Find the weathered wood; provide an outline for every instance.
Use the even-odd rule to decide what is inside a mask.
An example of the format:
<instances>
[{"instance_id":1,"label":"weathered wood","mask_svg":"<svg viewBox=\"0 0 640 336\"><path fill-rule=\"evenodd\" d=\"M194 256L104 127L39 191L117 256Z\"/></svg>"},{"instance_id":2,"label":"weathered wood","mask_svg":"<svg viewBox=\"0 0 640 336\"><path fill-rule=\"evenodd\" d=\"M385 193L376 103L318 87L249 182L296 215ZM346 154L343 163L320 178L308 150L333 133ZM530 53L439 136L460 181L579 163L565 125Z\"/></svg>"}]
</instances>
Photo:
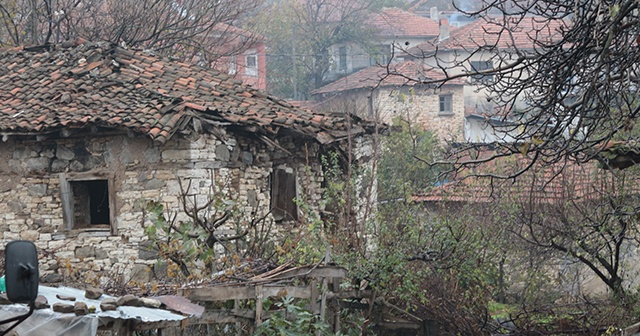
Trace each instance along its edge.
<instances>
[{"instance_id":1,"label":"weathered wood","mask_svg":"<svg viewBox=\"0 0 640 336\"><path fill-rule=\"evenodd\" d=\"M311 290L310 286L271 286L263 285L263 291L264 297L283 296L289 296L295 298L307 299L311 298Z\"/></svg>"},{"instance_id":2,"label":"weathered wood","mask_svg":"<svg viewBox=\"0 0 640 336\"><path fill-rule=\"evenodd\" d=\"M192 301L202 302L219 301L223 301L237 299L255 299L255 286L249 286L247 287L209 287L187 288L178 290L178 295L185 297Z\"/></svg>"},{"instance_id":3,"label":"weathered wood","mask_svg":"<svg viewBox=\"0 0 640 336\"><path fill-rule=\"evenodd\" d=\"M277 221L282 220L296 220L298 217L298 211L297 204L293 201L296 197L296 176L293 171L289 172L283 169L274 169L271 175L271 209L273 218Z\"/></svg>"},{"instance_id":4,"label":"weathered wood","mask_svg":"<svg viewBox=\"0 0 640 336\"><path fill-rule=\"evenodd\" d=\"M259 326L262 322L262 318L263 298L263 288L261 285L257 285L255 289L256 295L256 300L255 304L256 308L255 315L255 327Z\"/></svg>"},{"instance_id":5,"label":"weathered wood","mask_svg":"<svg viewBox=\"0 0 640 336\"><path fill-rule=\"evenodd\" d=\"M165 321L149 322L145 322L134 320L132 323L131 327L133 331L151 330L169 328L176 327L180 327L182 321Z\"/></svg>"},{"instance_id":6,"label":"weathered wood","mask_svg":"<svg viewBox=\"0 0 640 336\"><path fill-rule=\"evenodd\" d=\"M629 336L634 335L639 332L640 332L640 322L638 322L624 329L622 335L625 336Z\"/></svg>"},{"instance_id":7,"label":"weathered wood","mask_svg":"<svg viewBox=\"0 0 640 336\"><path fill-rule=\"evenodd\" d=\"M378 326L382 327L382 328L390 330L407 329L413 329L418 330L421 328L420 324L412 322L377 322Z\"/></svg>"},{"instance_id":8,"label":"weathered wood","mask_svg":"<svg viewBox=\"0 0 640 336\"><path fill-rule=\"evenodd\" d=\"M236 299L234 301L234 307L233 311L234 315L239 313L240 309L240 300ZM235 324L236 330L236 336L241 336L241 324L240 322L236 322Z\"/></svg>"},{"instance_id":9,"label":"weathered wood","mask_svg":"<svg viewBox=\"0 0 640 336\"><path fill-rule=\"evenodd\" d=\"M116 208L117 209L119 208L116 203L117 199L116 194L115 179L113 174L110 174L107 182L109 203L110 229L112 235L118 235L117 216Z\"/></svg>"},{"instance_id":10,"label":"weathered wood","mask_svg":"<svg viewBox=\"0 0 640 336\"><path fill-rule=\"evenodd\" d=\"M372 298L373 294L374 293L370 290L352 290L348 291L332 292L327 293L327 299L331 300L336 299L353 299Z\"/></svg>"},{"instance_id":11,"label":"weathered wood","mask_svg":"<svg viewBox=\"0 0 640 336\"><path fill-rule=\"evenodd\" d=\"M326 318L326 305L327 301L328 283L328 278L323 276L322 281L322 288L320 308L320 314L319 319L321 323L324 323ZM324 262L326 266L330 262L330 258L331 252L330 246L328 246L326 252ZM316 330L316 336L321 336L320 330Z\"/></svg>"},{"instance_id":12,"label":"weathered wood","mask_svg":"<svg viewBox=\"0 0 640 336\"><path fill-rule=\"evenodd\" d=\"M339 334L340 332L341 327L340 322L340 309L335 309L334 313L334 317L333 330L332 330L335 334ZM340 284L341 278L332 278L332 293L339 293L340 291Z\"/></svg>"},{"instance_id":13,"label":"weathered wood","mask_svg":"<svg viewBox=\"0 0 640 336\"><path fill-rule=\"evenodd\" d=\"M73 229L74 225L74 212L73 195L70 184L65 173L60 173L59 178L60 188L62 201L63 219L65 224L64 226L65 230L69 230Z\"/></svg>"},{"instance_id":14,"label":"weathered wood","mask_svg":"<svg viewBox=\"0 0 640 336\"><path fill-rule=\"evenodd\" d=\"M188 288L178 290L178 294L187 298L193 301L203 302L222 301L240 299L257 299L256 287L262 286L262 293L263 297L280 296L284 295L296 298L308 299L312 296L310 287L292 286L279 286L255 285L256 286L232 287L210 287Z\"/></svg>"},{"instance_id":15,"label":"weathered wood","mask_svg":"<svg viewBox=\"0 0 640 336\"><path fill-rule=\"evenodd\" d=\"M252 280L257 280L269 278L271 276L279 273L286 268L290 266L292 262L290 261L289 261L279 266L274 269L264 273L255 276L249 279Z\"/></svg>"},{"instance_id":16,"label":"weathered wood","mask_svg":"<svg viewBox=\"0 0 640 336\"><path fill-rule=\"evenodd\" d=\"M249 320L253 320L255 316L255 312L252 310L246 309L234 311L228 310L222 309L224 310L209 310L205 311L201 317L197 318L193 318L189 319L188 323L189 325L206 324L231 323L235 323Z\"/></svg>"},{"instance_id":17,"label":"weathered wood","mask_svg":"<svg viewBox=\"0 0 640 336\"><path fill-rule=\"evenodd\" d=\"M267 278L273 280L300 277L323 278L321 277L333 278L337 277L339 278L343 278L347 276L347 272L345 268L334 266L303 266L290 269L273 276Z\"/></svg>"}]
</instances>

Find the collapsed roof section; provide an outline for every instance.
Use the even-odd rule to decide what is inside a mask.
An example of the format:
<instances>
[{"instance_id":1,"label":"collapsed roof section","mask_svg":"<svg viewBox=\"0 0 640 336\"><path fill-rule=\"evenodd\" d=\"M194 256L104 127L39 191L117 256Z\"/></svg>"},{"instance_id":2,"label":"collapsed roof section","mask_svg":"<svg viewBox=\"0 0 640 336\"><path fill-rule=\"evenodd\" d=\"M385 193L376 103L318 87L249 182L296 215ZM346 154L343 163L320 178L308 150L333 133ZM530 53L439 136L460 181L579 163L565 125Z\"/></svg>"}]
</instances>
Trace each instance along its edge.
<instances>
[{"instance_id":1,"label":"collapsed roof section","mask_svg":"<svg viewBox=\"0 0 640 336\"><path fill-rule=\"evenodd\" d=\"M131 50L106 42L95 43L79 40L58 45L12 48L0 52L0 133L5 138L12 135L45 135L100 128L127 130L145 135L156 141L165 142L177 133L214 132L223 128L230 131L251 133L267 142L283 135L292 135L315 140L324 144L374 131L374 125L357 117L341 113L315 113L295 107L284 101L241 83L218 71L163 58L141 50Z\"/></svg>"}]
</instances>

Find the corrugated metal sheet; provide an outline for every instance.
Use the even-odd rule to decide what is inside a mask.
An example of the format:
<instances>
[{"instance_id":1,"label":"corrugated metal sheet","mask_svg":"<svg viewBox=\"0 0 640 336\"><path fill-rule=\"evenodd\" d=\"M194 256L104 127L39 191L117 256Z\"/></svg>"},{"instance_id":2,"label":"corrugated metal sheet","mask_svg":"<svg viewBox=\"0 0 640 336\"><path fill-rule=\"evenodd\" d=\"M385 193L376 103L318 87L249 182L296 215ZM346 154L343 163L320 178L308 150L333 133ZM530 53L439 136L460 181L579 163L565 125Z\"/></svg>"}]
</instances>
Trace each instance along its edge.
<instances>
[{"instance_id":1,"label":"corrugated metal sheet","mask_svg":"<svg viewBox=\"0 0 640 336\"><path fill-rule=\"evenodd\" d=\"M57 296L75 297L77 302L85 302L88 307L95 306L96 312L82 316L77 316L73 313L64 314L55 312L50 308L37 310L28 318L14 329L19 335L54 335L77 336L95 336L100 325L104 325L114 320L134 320L140 323L149 323L171 321L180 321L188 317L162 309L139 307L122 306L113 311L100 311L100 302L107 298L116 298L105 294L95 301L84 297L85 291L67 287L56 287L39 286L39 295L46 297L48 302L51 307L56 303L60 302L73 305L75 301L61 300ZM0 305L0 320L24 314L29 310L25 304L11 304L9 305Z\"/></svg>"},{"instance_id":2,"label":"corrugated metal sheet","mask_svg":"<svg viewBox=\"0 0 640 336\"><path fill-rule=\"evenodd\" d=\"M83 290L67 287L49 287L40 285L39 288L39 295L45 296L51 306L58 302L73 304L73 301L59 300L56 295L67 296L72 296L76 298L76 301L80 301L86 303L88 307L95 306L96 312L88 315L102 318L106 317L116 319L135 319L144 322L177 321L185 319L185 316L179 315L163 309L140 307L121 306L114 311L100 311L100 305L101 301L107 298L118 299L114 296L103 295L98 299L94 300L88 299L84 297L85 291Z\"/></svg>"}]
</instances>

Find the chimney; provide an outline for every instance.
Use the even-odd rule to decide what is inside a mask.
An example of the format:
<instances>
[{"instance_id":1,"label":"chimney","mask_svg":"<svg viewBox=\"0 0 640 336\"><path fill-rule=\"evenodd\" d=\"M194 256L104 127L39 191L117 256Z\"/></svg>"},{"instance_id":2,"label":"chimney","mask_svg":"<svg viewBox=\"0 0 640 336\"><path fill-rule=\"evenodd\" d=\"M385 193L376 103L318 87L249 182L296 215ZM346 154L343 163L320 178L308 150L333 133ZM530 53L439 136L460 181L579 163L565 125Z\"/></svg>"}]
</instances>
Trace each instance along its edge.
<instances>
[{"instance_id":1,"label":"chimney","mask_svg":"<svg viewBox=\"0 0 640 336\"><path fill-rule=\"evenodd\" d=\"M435 21L438 21L439 19L439 13L437 7L431 7L430 10L430 18Z\"/></svg>"},{"instance_id":2,"label":"chimney","mask_svg":"<svg viewBox=\"0 0 640 336\"><path fill-rule=\"evenodd\" d=\"M450 29L448 21L446 18L443 18L439 20L439 40L441 41L448 38L450 34Z\"/></svg>"}]
</instances>

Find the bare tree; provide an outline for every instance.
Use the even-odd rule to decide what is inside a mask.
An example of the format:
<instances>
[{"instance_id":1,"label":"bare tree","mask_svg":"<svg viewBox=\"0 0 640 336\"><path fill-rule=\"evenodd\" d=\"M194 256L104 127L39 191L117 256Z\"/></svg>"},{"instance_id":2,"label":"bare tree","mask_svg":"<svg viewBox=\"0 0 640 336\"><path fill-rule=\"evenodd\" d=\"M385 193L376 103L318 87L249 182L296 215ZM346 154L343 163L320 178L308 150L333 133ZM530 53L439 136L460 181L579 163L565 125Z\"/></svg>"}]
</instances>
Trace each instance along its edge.
<instances>
[{"instance_id":1,"label":"bare tree","mask_svg":"<svg viewBox=\"0 0 640 336\"><path fill-rule=\"evenodd\" d=\"M604 284L616 298L626 301L629 294L622 282L630 280L628 276L629 267L624 267L633 256L638 237L637 218L640 208L636 207L637 197L634 182L625 176L615 176L607 172L594 173L574 167L554 176L550 182L539 174L528 180L524 197L512 197L516 202L519 210L514 213L515 232L520 238L536 247L555 252L556 258L570 264L577 263L584 266ZM542 184L553 185L544 192L536 192Z\"/></svg>"},{"instance_id":2,"label":"bare tree","mask_svg":"<svg viewBox=\"0 0 640 336\"><path fill-rule=\"evenodd\" d=\"M383 5L385 0L366 1L360 0L306 0L302 1L290 0L282 0L275 3L261 15L260 21L265 33L269 38L271 50L269 54L269 77L271 90L280 95L297 99L307 99L310 91L325 84L325 77L334 62L330 53L330 48L340 42L366 43L372 35L373 30L365 25L367 16L373 9Z\"/></svg>"},{"instance_id":3,"label":"bare tree","mask_svg":"<svg viewBox=\"0 0 640 336\"><path fill-rule=\"evenodd\" d=\"M480 10L466 13L484 22L481 36L462 35L458 41L442 38L428 47L413 51L415 56L447 73L447 81L455 78L475 76L477 88L485 93L492 106L493 117L501 119L502 131L514 139L493 144L497 149L492 156L479 159L469 158L468 149L478 148L478 144L467 144L457 147L450 160L458 168L477 164L505 156L526 155L532 158L531 162L558 163L566 159L577 162L599 159L608 164L599 154L610 141L629 139L640 108L637 99L640 55L638 51L640 4L632 0L603 1L599 0L538 0L484 0ZM482 59L493 64L488 69L475 69L470 65L474 59ZM515 177L532 166L508 172L503 177ZM485 77L483 81L477 80L479 74Z\"/></svg>"},{"instance_id":4,"label":"bare tree","mask_svg":"<svg viewBox=\"0 0 640 336\"><path fill-rule=\"evenodd\" d=\"M245 32L241 34L231 26L238 22L261 6L261 1L245 0L93 0L86 1L74 0L19 0L11 2L0 2L0 44L9 45L33 45L55 43L77 38L91 40L110 41L132 47L138 47L165 54L190 59L195 56L211 61L223 54L232 54L254 42L255 35Z\"/></svg>"}]
</instances>

